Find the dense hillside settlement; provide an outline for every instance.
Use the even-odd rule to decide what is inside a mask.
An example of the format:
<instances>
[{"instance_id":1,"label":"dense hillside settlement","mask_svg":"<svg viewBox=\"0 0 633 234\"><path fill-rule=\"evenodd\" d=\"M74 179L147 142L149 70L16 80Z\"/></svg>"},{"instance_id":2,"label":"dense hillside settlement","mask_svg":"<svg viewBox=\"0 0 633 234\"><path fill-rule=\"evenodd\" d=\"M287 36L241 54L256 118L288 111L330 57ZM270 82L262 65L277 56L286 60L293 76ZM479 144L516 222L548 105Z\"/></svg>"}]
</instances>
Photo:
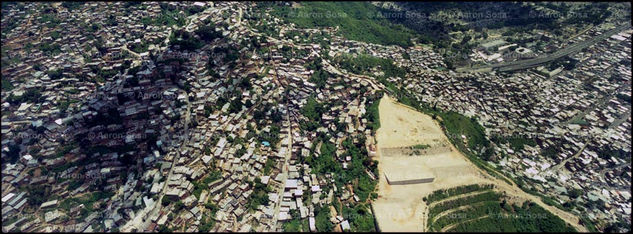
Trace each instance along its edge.
<instances>
[{"instance_id":1,"label":"dense hillside settlement","mask_svg":"<svg viewBox=\"0 0 633 234\"><path fill-rule=\"evenodd\" d=\"M631 232L631 3L536 2L404 2L2 2L1 186L2 232L343 232L397 231L434 232L556 232L560 231Z\"/></svg>"}]
</instances>

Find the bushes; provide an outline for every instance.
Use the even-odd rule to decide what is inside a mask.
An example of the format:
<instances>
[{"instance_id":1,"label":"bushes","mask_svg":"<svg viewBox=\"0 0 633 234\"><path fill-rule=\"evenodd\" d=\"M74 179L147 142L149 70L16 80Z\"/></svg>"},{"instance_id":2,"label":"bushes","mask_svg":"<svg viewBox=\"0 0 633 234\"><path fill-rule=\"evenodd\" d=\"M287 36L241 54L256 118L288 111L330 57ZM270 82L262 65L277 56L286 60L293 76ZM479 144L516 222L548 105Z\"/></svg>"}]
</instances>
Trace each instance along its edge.
<instances>
[{"instance_id":1,"label":"bushes","mask_svg":"<svg viewBox=\"0 0 633 234\"><path fill-rule=\"evenodd\" d=\"M305 106L301 108L301 113L311 121L319 122L321 119L322 114L326 111L323 105L315 100L313 97L309 97L307 102Z\"/></svg>"},{"instance_id":2,"label":"bushes","mask_svg":"<svg viewBox=\"0 0 633 234\"><path fill-rule=\"evenodd\" d=\"M237 50L233 49L229 49L231 50L228 50L225 57L223 58L223 62L227 63L235 61L239 58L239 54Z\"/></svg>"},{"instance_id":3,"label":"bushes","mask_svg":"<svg viewBox=\"0 0 633 234\"><path fill-rule=\"evenodd\" d=\"M162 206L168 206L171 202L171 201L167 196L163 196L162 200L161 201Z\"/></svg>"},{"instance_id":4,"label":"bushes","mask_svg":"<svg viewBox=\"0 0 633 234\"><path fill-rule=\"evenodd\" d=\"M343 205L343 217L349 220L352 233L353 232L376 232L375 224L373 215L369 212L369 208L363 204L358 204L352 208L349 208Z\"/></svg>"},{"instance_id":5,"label":"bushes","mask_svg":"<svg viewBox=\"0 0 633 234\"><path fill-rule=\"evenodd\" d=\"M317 231L322 232L329 232L333 230L333 225L330 221L330 211L329 207L324 206L322 207L315 207L315 224Z\"/></svg>"},{"instance_id":6,"label":"bushes","mask_svg":"<svg viewBox=\"0 0 633 234\"><path fill-rule=\"evenodd\" d=\"M284 232L297 232L301 231L301 224L299 220L298 219L294 219L292 220L283 224L283 228Z\"/></svg>"},{"instance_id":7,"label":"bushes","mask_svg":"<svg viewBox=\"0 0 633 234\"><path fill-rule=\"evenodd\" d=\"M264 175L269 175L271 171L273 166L274 166L274 160L272 158L268 157L263 170Z\"/></svg>"},{"instance_id":8,"label":"bushes","mask_svg":"<svg viewBox=\"0 0 633 234\"><path fill-rule=\"evenodd\" d=\"M347 169L341 172L341 179L340 183L348 183L353 181L354 191L361 201L366 201L369 197L370 193L374 191L377 181L371 179L366 172L368 169L373 171L377 166L371 161L365 148L361 145L357 145L353 143L352 138L347 138L342 144L345 150L346 150L341 157L345 157L350 156L352 160ZM365 139L358 139L359 144L364 144Z\"/></svg>"},{"instance_id":9,"label":"bushes","mask_svg":"<svg viewBox=\"0 0 633 234\"><path fill-rule=\"evenodd\" d=\"M44 202L48 201L48 196L50 195L50 191L47 187L46 185L28 185L27 188L28 193L29 197L28 198L28 202L31 206L38 207Z\"/></svg>"},{"instance_id":10,"label":"bushes","mask_svg":"<svg viewBox=\"0 0 633 234\"><path fill-rule=\"evenodd\" d=\"M242 110L242 108L243 104L239 98L236 98L232 100L231 99L230 104L228 109L229 113L237 113Z\"/></svg>"},{"instance_id":11,"label":"bushes","mask_svg":"<svg viewBox=\"0 0 633 234\"><path fill-rule=\"evenodd\" d=\"M170 36L170 44L174 46L177 45L180 47L180 50L186 50L191 51L199 49L203 47L203 42L198 39L192 35L191 35L187 32L182 30L174 32Z\"/></svg>"},{"instance_id":12,"label":"bushes","mask_svg":"<svg viewBox=\"0 0 633 234\"><path fill-rule=\"evenodd\" d=\"M208 184L216 180L221 178L221 172L216 170L213 170L205 177L199 182L195 181L193 182L194 188L193 194L197 199L200 195L203 190L209 189Z\"/></svg>"},{"instance_id":13,"label":"bushes","mask_svg":"<svg viewBox=\"0 0 633 234\"><path fill-rule=\"evenodd\" d=\"M380 96L382 96L383 95L379 95L371 104L367 108L365 115L365 117L368 121L367 125L371 128L373 132L377 131L380 126L380 121L379 112L378 108L380 103Z\"/></svg>"},{"instance_id":14,"label":"bushes","mask_svg":"<svg viewBox=\"0 0 633 234\"><path fill-rule=\"evenodd\" d=\"M483 147L489 147L489 142L486 138L484 130L482 126L477 123L476 119L467 117L456 112L451 111L440 114L443 121L442 122L447 131L450 138L453 138L453 140L458 139L463 135L467 138L467 147L475 152L476 152ZM464 145L461 141L457 140L457 145Z\"/></svg>"},{"instance_id":15,"label":"bushes","mask_svg":"<svg viewBox=\"0 0 633 234\"><path fill-rule=\"evenodd\" d=\"M275 149L280 140L279 136L280 132L280 128L277 124L273 124L272 126L271 124L270 130L268 133L263 131L260 131L258 138L259 142L263 142L266 141L270 143L270 148Z\"/></svg>"},{"instance_id":16,"label":"bushes","mask_svg":"<svg viewBox=\"0 0 633 234\"><path fill-rule=\"evenodd\" d=\"M32 88L25 91L22 96L18 97L13 96L13 93L9 96L7 101L10 103L15 104L19 103L28 102L37 103L42 99L40 90L36 88Z\"/></svg>"},{"instance_id":17,"label":"bushes","mask_svg":"<svg viewBox=\"0 0 633 234\"><path fill-rule=\"evenodd\" d=\"M207 41L212 41L217 38L221 38L222 37L222 33L218 31L215 31L215 27L206 25L202 26L195 32L202 40Z\"/></svg>"},{"instance_id":18,"label":"bushes","mask_svg":"<svg viewBox=\"0 0 633 234\"><path fill-rule=\"evenodd\" d=\"M147 52L149 47L149 44L146 42L142 42L142 43L137 45L135 44L130 45L130 47L129 49L134 52L139 53Z\"/></svg>"},{"instance_id":19,"label":"bushes","mask_svg":"<svg viewBox=\"0 0 633 234\"><path fill-rule=\"evenodd\" d=\"M4 78L2 78L1 81L1 86L3 91L11 91L14 87L9 80L8 80Z\"/></svg>"},{"instance_id":20,"label":"bushes","mask_svg":"<svg viewBox=\"0 0 633 234\"><path fill-rule=\"evenodd\" d=\"M421 150L430 148L430 145L426 144L418 144L411 147L414 149L419 149Z\"/></svg>"},{"instance_id":21,"label":"bushes","mask_svg":"<svg viewBox=\"0 0 633 234\"><path fill-rule=\"evenodd\" d=\"M68 191L72 191L80 187L83 183L83 181L77 180L72 180L69 184L67 188Z\"/></svg>"},{"instance_id":22,"label":"bushes","mask_svg":"<svg viewBox=\"0 0 633 234\"><path fill-rule=\"evenodd\" d=\"M49 14L43 14L39 20L39 24L40 23L46 24L47 27L52 28L58 25L61 21L60 19L55 16L55 14L51 13L47 13Z\"/></svg>"},{"instance_id":23,"label":"bushes","mask_svg":"<svg viewBox=\"0 0 633 234\"><path fill-rule=\"evenodd\" d=\"M145 25L163 26L167 26L170 27L174 25L183 26L185 25L186 21L185 17L184 17L180 14L176 12L172 12L166 9L162 9L162 12L158 16L154 18L150 17L146 17L141 19L141 23Z\"/></svg>"},{"instance_id":24,"label":"bushes","mask_svg":"<svg viewBox=\"0 0 633 234\"><path fill-rule=\"evenodd\" d=\"M59 206L63 209L66 210L70 210L71 207L75 207L79 205L80 204L84 204L85 208L84 209L89 212L87 213L93 212L94 208L93 209L93 204L96 202L100 202L105 199L111 197L115 194L112 192L95 192L93 193L84 195L78 198L74 197L75 198L68 198L61 202Z\"/></svg>"},{"instance_id":25,"label":"bushes","mask_svg":"<svg viewBox=\"0 0 633 234\"><path fill-rule=\"evenodd\" d=\"M437 204L430 208L429 213L429 219L431 219L443 211L455 208L462 206L471 204L484 201L495 201L501 198L501 194L491 191L479 194L465 197L454 200L447 201Z\"/></svg>"},{"instance_id":26,"label":"bushes","mask_svg":"<svg viewBox=\"0 0 633 234\"><path fill-rule=\"evenodd\" d=\"M309 79L309 81L316 84L318 88L322 88L325 87L326 82L330 75L327 71L321 70L316 70L315 73L313 73Z\"/></svg>"},{"instance_id":27,"label":"bushes","mask_svg":"<svg viewBox=\"0 0 633 234\"><path fill-rule=\"evenodd\" d=\"M77 9L81 7L84 3L85 2L63 2L61 5L71 11L75 9Z\"/></svg>"},{"instance_id":28,"label":"bushes","mask_svg":"<svg viewBox=\"0 0 633 234\"><path fill-rule=\"evenodd\" d=\"M320 57L316 57L315 59L306 64L305 65L306 69L309 70L318 71L316 70L321 70L323 67L322 63L322 59Z\"/></svg>"},{"instance_id":29,"label":"bushes","mask_svg":"<svg viewBox=\"0 0 633 234\"><path fill-rule=\"evenodd\" d=\"M248 205L248 209L253 210L254 210L260 205L268 205L269 201L268 195L267 193L271 191L271 189L265 185L260 182L262 181L258 178L256 178L252 184L254 189L253 188L253 193L251 194L250 199Z\"/></svg>"},{"instance_id":30,"label":"bushes","mask_svg":"<svg viewBox=\"0 0 633 234\"><path fill-rule=\"evenodd\" d=\"M215 222L212 218L205 215L203 215L201 220L200 221L199 231L204 233L208 233L215 224Z\"/></svg>"},{"instance_id":31,"label":"bushes","mask_svg":"<svg viewBox=\"0 0 633 234\"><path fill-rule=\"evenodd\" d=\"M519 137L512 137L507 139L510 144L511 148L513 148L513 150L518 151L523 150L524 146L525 145L536 146L536 144L535 140L531 138Z\"/></svg>"},{"instance_id":32,"label":"bushes","mask_svg":"<svg viewBox=\"0 0 633 234\"><path fill-rule=\"evenodd\" d=\"M309 164L312 169L316 174L320 174L336 172L341 170L341 166L340 163L336 162L334 158L335 156L336 146L325 139L320 148L321 155L315 158L311 157L306 158L306 162Z\"/></svg>"},{"instance_id":33,"label":"bushes","mask_svg":"<svg viewBox=\"0 0 633 234\"><path fill-rule=\"evenodd\" d=\"M300 111L308 120L307 122L303 121L300 125L301 128L309 131L313 131L320 127L321 119L322 114L326 112L324 105L318 102L312 97L310 97L307 102Z\"/></svg>"},{"instance_id":34,"label":"bushes","mask_svg":"<svg viewBox=\"0 0 633 234\"><path fill-rule=\"evenodd\" d=\"M183 202L181 201L177 201L174 206L175 213L176 212L177 212L184 208L185 206Z\"/></svg>"},{"instance_id":35,"label":"bushes","mask_svg":"<svg viewBox=\"0 0 633 234\"><path fill-rule=\"evenodd\" d=\"M55 55L61 53L61 46L58 44L41 43L38 48L45 54L48 55Z\"/></svg>"},{"instance_id":36,"label":"bushes","mask_svg":"<svg viewBox=\"0 0 633 234\"><path fill-rule=\"evenodd\" d=\"M481 191L491 189L495 186L491 184L486 185L472 184L473 185L468 185L451 188L447 189L437 190L432 193L426 197L425 196L427 204L430 204L436 201L439 201L450 197L473 192L477 191Z\"/></svg>"},{"instance_id":37,"label":"bushes","mask_svg":"<svg viewBox=\"0 0 633 234\"><path fill-rule=\"evenodd\" d=\"M480 217L487 215L495 214L499 214L501 211L501 207L499 201L486 201L462 210L452 212L445 215L432 222L429 221L429 225L430 229L435 231L439 231L446 226L456 223L462 222Z\"/></svg>"},{"instance_id":38,"label":"bushes","mask_svg":"<svg viewBox=\"0 0 633 234\"><path fill-rule=\"evenodd\" d=\"M62 70L60 69L56 69L58 70L51 70L47 72L47 74L49 77L49 78L54 80L59 79L62 77Z\"/></svg>"}]
</instances>

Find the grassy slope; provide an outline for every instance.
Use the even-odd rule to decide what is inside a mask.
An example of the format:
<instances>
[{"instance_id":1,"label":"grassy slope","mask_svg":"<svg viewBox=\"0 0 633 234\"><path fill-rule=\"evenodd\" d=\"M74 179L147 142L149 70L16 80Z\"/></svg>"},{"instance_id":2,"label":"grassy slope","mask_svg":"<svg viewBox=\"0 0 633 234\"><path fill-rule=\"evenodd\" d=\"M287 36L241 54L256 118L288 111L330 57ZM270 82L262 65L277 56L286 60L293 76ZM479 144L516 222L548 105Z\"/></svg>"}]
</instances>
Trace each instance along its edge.
<instances>
[{"instance_id":1,"label":"grassy slope","mask_svg":"<svg viewBox=\"0 0 633 234\"><path fill-rule=\"evenodd\" d=\"M289 7L274 7L276 16L286 16L284 18L302 28L327 27L332 27L339 26L340 32L348 39L386 45L398 45L406 47L412 45L410 40L414 35L413 31L399 24L395 24L385 19L372 17L379 14L380 10L368 2L301 2L299 8L292 9Z\"/></svg>"}]
</instances>

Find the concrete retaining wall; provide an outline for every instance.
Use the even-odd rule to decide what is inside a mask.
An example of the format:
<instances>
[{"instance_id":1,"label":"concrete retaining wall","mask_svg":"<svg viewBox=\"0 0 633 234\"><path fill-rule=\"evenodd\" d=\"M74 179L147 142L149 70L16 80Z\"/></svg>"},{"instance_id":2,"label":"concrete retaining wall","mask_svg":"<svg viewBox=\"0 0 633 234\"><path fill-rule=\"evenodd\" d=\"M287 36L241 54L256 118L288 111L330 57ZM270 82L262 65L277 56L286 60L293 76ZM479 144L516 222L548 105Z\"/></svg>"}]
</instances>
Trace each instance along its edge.
<instances>
[{"instance_id":1,"label":"concrete retaining wall","mask_svg":"<svg viewBox=\"0 0 633 234\"><path fill-rule=\"evenodd\" d=\"M429 178L413 179L409 180L401 180L391 181L387 175L385 173L385 177L389 185L400 185L415 184L426 183L430 183L434 181L434 179L433 177Z\"/></svg>"}]
</instances>

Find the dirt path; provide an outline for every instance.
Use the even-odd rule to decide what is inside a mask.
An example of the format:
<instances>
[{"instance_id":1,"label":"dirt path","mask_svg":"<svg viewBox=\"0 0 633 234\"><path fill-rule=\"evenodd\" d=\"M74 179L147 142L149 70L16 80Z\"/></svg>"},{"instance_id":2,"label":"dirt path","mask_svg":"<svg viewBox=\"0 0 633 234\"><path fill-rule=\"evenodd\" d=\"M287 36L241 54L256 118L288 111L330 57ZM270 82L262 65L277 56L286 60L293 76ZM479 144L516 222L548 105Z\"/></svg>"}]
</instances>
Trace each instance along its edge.
<instances>
[{"instance_id":1,"label":"dirt path","mask_svg":"<svg viewBox=\"0 0 633 234\"><path fill-rule=\"evenodd\" d=\"M375 215L380 231L390 232L407 231L421 232L426 231L426 222L428 214L427 205L422 201L423 197L436 190L471 184L494 184L498 190L503 191L519 200L528 200L534 202L550 212L556 215L580 231L588 231L584 227L578 224L579 219L575 216L552 206L543 203L539 197L526 193L513 183L512 185L490 175L473 164L451 144L451 151L417 157L405 157L394 155L385 155L384 148L403 147L419 144L431 144L435 141L448 140L438 124L429 116L416 111L413 108L397 103L385 94L379 105L379 111L381 127L377 131L376 137L378 144L378 150L376 158L379 162L380 179L377 192L379 196L374 203ZM434 176L434 181L429 183L402 185L391 185L386 182L384 174L398 174L412 177L422 174Z\"/></svg>"}]
</instances>

